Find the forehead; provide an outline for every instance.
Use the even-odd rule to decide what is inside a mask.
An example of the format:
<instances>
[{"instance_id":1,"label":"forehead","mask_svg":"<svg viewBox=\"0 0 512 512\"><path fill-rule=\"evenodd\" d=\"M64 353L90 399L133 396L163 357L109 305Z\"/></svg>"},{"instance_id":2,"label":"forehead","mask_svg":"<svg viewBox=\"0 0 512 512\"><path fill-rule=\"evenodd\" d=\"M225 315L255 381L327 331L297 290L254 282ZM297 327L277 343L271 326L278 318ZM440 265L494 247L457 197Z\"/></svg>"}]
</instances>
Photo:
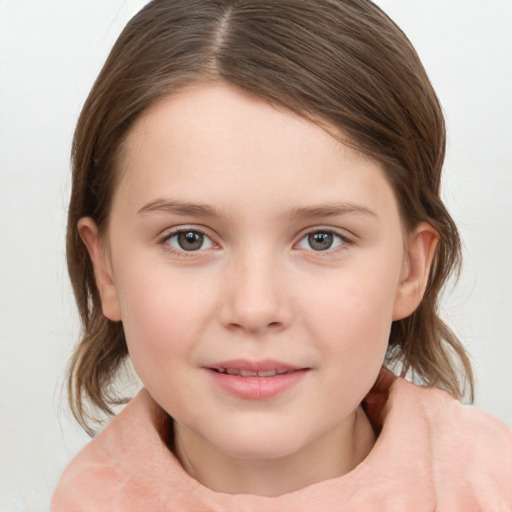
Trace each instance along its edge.
<instances>
[{"instance_id":1,"label":"forehead","mask_svg":"<svg viewBox=\"0 0 512 512\"><path fill-rule=\"evenodd\" d=\"M168 196L208 203L219 200L225 208L252 204L256 209L264 201L272 201L275 207L295 204L347 201L374 201L391 192L381 165L340 142L320 125L225 84L215 83L189 86L160 100L142 114L130 131L120 154L120 182L114 198L122 196L124 201L140 204Z\"/></svg>"}]
</instances>

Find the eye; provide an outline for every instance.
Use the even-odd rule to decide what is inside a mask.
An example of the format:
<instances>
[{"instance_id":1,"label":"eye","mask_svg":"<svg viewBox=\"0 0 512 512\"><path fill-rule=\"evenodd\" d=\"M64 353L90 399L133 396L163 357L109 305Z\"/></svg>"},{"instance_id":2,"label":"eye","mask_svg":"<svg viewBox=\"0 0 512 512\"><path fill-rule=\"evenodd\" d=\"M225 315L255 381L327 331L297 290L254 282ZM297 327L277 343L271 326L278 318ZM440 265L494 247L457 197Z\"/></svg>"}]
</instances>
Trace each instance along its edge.
<instances>
[{"instance_id":1,"label":"eye","mask_svg":"<svg viewBox=\"0 0 512 512\"><path fill-rule=\"evenodd\" d=\"M163 241L177 251L182 251L191 252L213 248L213 243L211 239L203 233L199 231L189 229L191 230L182 230L169 234Z\"/></svg>"},{"instance_id":2,"label":"eye","mask_svg":"<svg viewBox=\"0 0 512 512\"><path fill-rule=\"evenodd\" d=\"M302 238L298 244L298 248L316 251L326 251L330 249L334 249L343 245L348 242L344 237L334 232L326 230L321 230L309 233Z\"/></svg>"}]
</instances>

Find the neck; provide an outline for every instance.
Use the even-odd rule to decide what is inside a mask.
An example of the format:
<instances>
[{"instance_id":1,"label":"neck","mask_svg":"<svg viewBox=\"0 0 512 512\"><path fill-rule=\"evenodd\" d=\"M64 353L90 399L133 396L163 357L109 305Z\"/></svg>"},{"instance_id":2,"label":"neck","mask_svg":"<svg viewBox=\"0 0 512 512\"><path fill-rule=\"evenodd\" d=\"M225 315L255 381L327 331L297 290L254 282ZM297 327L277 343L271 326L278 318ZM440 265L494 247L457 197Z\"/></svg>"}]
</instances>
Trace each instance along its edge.
<instances>
[{"instance_id":1,"label":"neck","mask_svg":"<svg viewBox=\"0 0 512 512\"><path fill-rule=\"evenodd\" d=\"M315 440L294 453L284 457L267 459L256 459L236 458L219 450L184 427L175 423L175 449L176 455L187 472L201 483L212 490L230 494L251 494L263 496L276 496L291 492L323 480L339 477L353 470L370 452L375 442L375 435L368 418L359 407L343 425Z\"/></svg>"}]
</instances>

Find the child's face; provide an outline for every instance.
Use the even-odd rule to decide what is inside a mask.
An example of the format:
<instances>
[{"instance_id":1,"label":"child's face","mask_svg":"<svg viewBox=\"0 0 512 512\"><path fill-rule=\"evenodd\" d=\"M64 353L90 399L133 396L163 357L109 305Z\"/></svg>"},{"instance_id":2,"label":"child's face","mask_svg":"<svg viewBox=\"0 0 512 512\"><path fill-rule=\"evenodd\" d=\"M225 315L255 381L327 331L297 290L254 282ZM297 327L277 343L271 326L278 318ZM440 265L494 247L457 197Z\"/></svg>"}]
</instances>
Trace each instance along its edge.
<instances>
[{"instance_id":1,"label":"child's face","mask_svg":"<svg viewBox=\"0 0 512 512\"><path fill-rule=\"evenodd\" d=\"M415 283L415 273L425 280L424 272L404 254L404 242L397 201L379 165L336 141L317 125L226 86L218 85L194 85L161 101L143 115L129 134L121 158L122 175L114 197L107 233L108 253L107 264L93 245L98 242L87 220L80 229L93 255L105 314L113 320L122 320L134 368L156 401L175 419L177 431L197 445L239 458L287 456L351 427L357 407L375 381L385 354L392 320L410 314L420 300L423 283ZM420 235L409 246L419 245L427 267L435 238ZM250 377L223 373L227 367L229 372L249 371Z\"/></svg>"}]
</instances>

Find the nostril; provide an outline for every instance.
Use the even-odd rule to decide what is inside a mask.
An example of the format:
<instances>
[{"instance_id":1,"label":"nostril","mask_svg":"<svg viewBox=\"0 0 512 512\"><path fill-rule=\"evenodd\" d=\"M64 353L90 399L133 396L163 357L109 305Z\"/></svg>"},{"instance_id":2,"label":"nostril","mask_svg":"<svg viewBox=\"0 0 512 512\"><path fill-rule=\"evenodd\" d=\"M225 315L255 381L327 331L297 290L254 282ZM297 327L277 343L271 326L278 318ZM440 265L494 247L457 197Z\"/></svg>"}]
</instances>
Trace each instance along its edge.
<instances>
[{"instance_id":1,"label":"nostril","mask_svg":"<svg viewBox=\"0 0 512 512\"><path fill-rule=\"evenodd\" d=\"M281 329L284 323L277 321L274 322L271 322L267 324L263 323L261 327L248 325L248 322L244 324L242 323L231 322L229 325L229 328L234 330L251 331L258 331L267 329L276 330Z\"/></svg>"}]
</instances>

